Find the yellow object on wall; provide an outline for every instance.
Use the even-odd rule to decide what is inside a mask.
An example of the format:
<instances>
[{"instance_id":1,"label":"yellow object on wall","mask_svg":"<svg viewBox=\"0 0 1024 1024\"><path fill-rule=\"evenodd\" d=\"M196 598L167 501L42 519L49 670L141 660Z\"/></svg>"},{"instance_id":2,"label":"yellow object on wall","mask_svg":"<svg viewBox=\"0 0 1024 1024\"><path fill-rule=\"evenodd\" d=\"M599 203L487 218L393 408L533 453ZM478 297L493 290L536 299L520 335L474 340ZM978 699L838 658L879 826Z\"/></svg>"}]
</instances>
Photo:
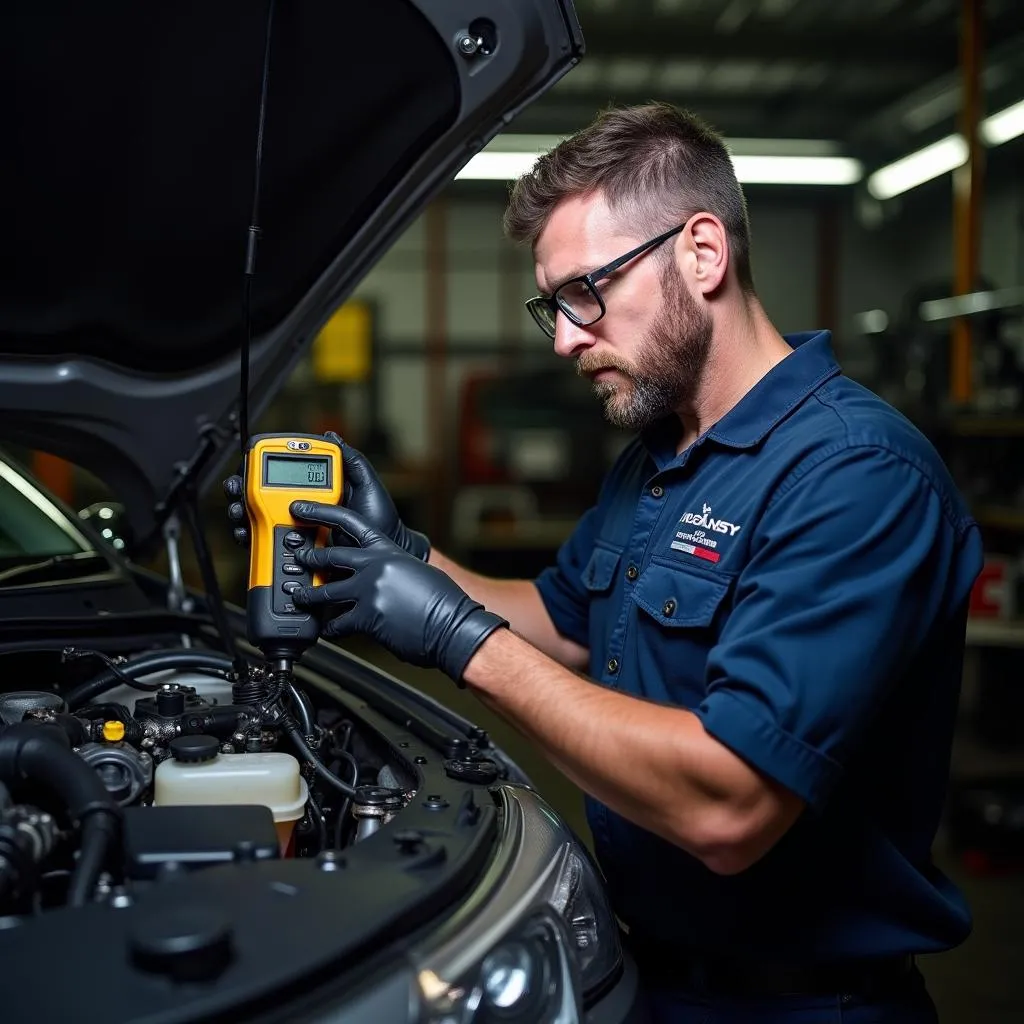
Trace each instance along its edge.
<instances>
[{"instance_id":1,"label":"yellow object on wall","mask_svg":"<svg viewBox=\"0 0 1024 1024\"><path fill-rule=\"evenodd\" d=\"M366 381L370 373L372 345L373 313L369 305L363 301L352 300L339 307L323 327L315 339L312 350L312 367L315 378L322 383Z\"/></svg>"}]
</instances>

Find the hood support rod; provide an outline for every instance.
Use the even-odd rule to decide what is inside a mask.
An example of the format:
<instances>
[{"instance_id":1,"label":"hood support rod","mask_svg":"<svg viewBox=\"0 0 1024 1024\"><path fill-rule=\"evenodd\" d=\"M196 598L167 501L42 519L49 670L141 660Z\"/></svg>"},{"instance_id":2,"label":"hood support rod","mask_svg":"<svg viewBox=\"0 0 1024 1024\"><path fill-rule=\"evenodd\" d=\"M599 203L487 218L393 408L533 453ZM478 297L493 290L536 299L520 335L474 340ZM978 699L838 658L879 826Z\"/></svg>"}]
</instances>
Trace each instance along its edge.
<instances>
[{"instance_id":1,"label":"hood support rod","mask_svg":"<svg viewBox=\"0 0 1024 1024\"><path fill-rule=\"evenodd\" d=\"M250 354L252 335L251 302L252 283L255 275L257 248L262 229L259 223L259 205L270 61L270 50L275 0L269 0L259 106L251 216L248 228L242 302L243 335L241 341L240 368L240 386L238 420L240 451L244 459L249 430L249 424Z\"/></svg>"}]
</instances>

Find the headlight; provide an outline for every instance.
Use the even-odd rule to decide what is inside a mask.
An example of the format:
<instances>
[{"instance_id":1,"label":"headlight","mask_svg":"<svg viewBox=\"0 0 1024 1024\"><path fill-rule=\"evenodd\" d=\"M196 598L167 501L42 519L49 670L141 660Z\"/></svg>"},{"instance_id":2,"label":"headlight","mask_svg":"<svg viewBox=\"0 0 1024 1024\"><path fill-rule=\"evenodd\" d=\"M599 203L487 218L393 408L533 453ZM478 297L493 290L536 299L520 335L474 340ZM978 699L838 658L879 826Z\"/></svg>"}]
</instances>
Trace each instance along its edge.
<instances>
[{"instance_id":1,"label":"headlight","mask_svg":"<svg viewBox=\"0 0 1024 1024\"><path fill-rule=\"evenodd\" d=\"M451 918L440 938L416 955L419 1020L431 1024L570 1024L580 1019L589 996L597 994L617 975L622 960L617 928L595 865L564 824L534 791L504 786L500 792L505 819L501 845L473 900Z\"/></svg>"}]
</instances>

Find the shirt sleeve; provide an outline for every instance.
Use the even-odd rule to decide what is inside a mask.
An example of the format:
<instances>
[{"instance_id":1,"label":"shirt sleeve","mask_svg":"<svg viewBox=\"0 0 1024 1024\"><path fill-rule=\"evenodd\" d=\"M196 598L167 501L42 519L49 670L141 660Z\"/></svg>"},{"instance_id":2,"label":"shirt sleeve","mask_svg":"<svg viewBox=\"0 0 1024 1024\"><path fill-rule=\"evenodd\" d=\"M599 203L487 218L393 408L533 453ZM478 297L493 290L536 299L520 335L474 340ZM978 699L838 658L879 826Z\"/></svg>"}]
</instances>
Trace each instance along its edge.
<instances>
[{"instance_id":1,"label":"shirt sleeve","mask_svg":"<svg viewBox=\"0 0 1024 1024\"><path fill-rule=\"evenodd\" d=\"M584 514L570 536L559 548L555 565L544 570L535 582L543 603L558 633L585 648L589 648L589 617L590 595L582 581L582 574L593 552L600 521L599 507L594 507Z\"/></svg>"},{"instance_id":2,"label":"shirt sleeve","mask_svg":"<svg viewBox=\"0 0 1024 1024\"><path fill-rule=\"evenodd\" d=\"M843 450L809 470L772 501L758 525L750 561L737 579L734 605L707 663L707 696L696 711L709 734L819 810L826 804L869 722L935 627L956 623L982 562L976 524L957 514L919 469L885 449L863 447Z\"/></svg>"}]
</instances>

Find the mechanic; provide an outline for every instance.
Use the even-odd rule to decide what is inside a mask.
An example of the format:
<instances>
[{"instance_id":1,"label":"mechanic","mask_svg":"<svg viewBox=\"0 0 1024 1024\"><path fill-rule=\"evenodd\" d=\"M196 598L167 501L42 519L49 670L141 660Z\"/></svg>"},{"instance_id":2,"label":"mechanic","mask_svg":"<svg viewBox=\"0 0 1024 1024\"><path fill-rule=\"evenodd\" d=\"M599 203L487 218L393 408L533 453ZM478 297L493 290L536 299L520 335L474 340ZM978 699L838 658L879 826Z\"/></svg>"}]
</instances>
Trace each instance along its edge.
<instances>
[{"instance_id":1,"label":"mechanic","mask_svg":"<svg viewBox=\"0 0 1024 1024\"><path fill-rule=\"evenodd\" d=\"M953 948L970 932L970 914L960 893L932 863L930 852L942 809L959 691L969 591L983 563L981 538L938 455L906 418L840 372L826 331L782 337L754 292L746 204L723 141L695 117L662 103L603 112L592 125L558 145L514 185L504 222L510 238L532 244L539 294L526 304L558 353L589 377L610 421L637 434L610 471L596 501L539 580L501 581L466 571L404 525L367 459L346 445L347 497L343 507L296 503L295 516L343 531L352 541L308 553L307 565L333 571L332 581L294 596L323 615L323 636L369 635L409 663L439 667L532 739L587 795L588 820L611 895L659 1021L933 1021L937 1018L914 955Z\"/></svg>"}]
</instances>

